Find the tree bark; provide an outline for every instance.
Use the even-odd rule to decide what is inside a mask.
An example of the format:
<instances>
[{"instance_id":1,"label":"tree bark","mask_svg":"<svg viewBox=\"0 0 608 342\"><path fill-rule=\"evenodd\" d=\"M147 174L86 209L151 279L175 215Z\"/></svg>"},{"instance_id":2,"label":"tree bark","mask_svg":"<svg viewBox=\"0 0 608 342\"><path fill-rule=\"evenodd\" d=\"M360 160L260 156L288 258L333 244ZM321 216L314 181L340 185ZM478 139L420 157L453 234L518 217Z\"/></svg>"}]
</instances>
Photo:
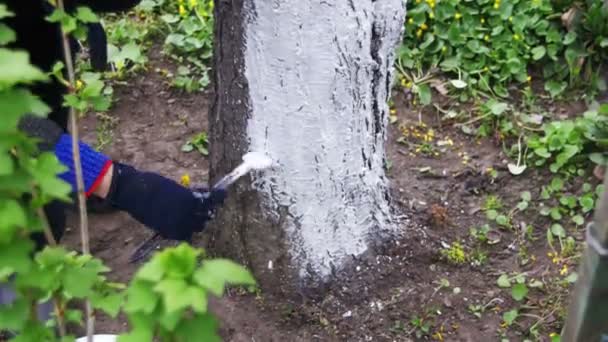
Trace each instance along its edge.
<instances>
[{"instance_id":1,"label":"tree bark","mask_svg":"<svg viewBox=\"0 0 608 342\"><path fill-rule=\"evenodd\" d=\"M224 206L211 227L210 249L234 258L250 267L263 289L283 292L326 282L352 258L369 250L372 245L396 234L398 230L392 219L387 179L384 172L387 117L395 50L401 38L406 9L404 0L338 0L330 1L272 0L218 0L215 11L215 103L210 115L210 176L214 182L240 163L242 155L249 151L266 152L277 163L273 169L247 176L233 187Z\"/></svg>"}]
</instances>

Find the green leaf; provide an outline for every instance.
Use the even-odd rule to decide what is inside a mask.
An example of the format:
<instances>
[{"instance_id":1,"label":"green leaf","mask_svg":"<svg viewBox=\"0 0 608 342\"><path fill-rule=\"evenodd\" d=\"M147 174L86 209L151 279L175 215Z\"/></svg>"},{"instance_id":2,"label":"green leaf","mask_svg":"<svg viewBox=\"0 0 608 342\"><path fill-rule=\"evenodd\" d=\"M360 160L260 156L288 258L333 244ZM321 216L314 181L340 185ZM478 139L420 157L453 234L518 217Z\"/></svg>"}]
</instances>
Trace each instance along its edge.
<instances>
[{"instance_id":1,"label":"green leaf","mask_svg":"<svg viewBox=\"0 0 608 342\"><path fill-rule=\"evenodd\" d=\"M69 193L71 192L71 186L67 183L57 177L57 175L67 170L66 167L60 163L55 155L49 152L40 154L34 166L30 171L39 187L42 194L66 201L70 201Z\"/></svg>"},{"instance_id":2,"label":"green leaf","mask_svg":"<svg viewBox=\"0 0 608 342\"><path fill-rule=\"evenodd\" d=\"M31 268L32 262L30 254L34 247L31 240L21 239L23 240L15 240L8 244L0 245L0 270L2 274L6 270L18 273L25 273Z\"/></svg>"},{"instance_id":3,"label":"green leaf","mask_svg":"<svg viewBox=\"0 0 608 342\"><path fill-rule=\"evenodd\" d=\"M75 323L79 325L81 325L83 321L83 315L82 311L78 310L66 310L65 313L65 318L66 322L70 322Z\"/></svg>"},{"instance_id":4,"label":"green leaf","mask_svg":"<svg viewBox=\"0 0 608 342\"><path fill-rule=\"evenodd\" d=\"M497 285L502 288L507 288L511 286L511 283L508 276L506 274L502 274L498 279L497 281Z\"/></svg>"},{"instance_id":5,"label":"green leaf","mask_svg":"<svg viewBox=\"0 0 608 342\"><path fill-rule=\"evenodd\" d=\"M587 194L579 198L579 203L581 206L584 213L588 212L594 209L594 204L595 206L594 200L592 196Z\"/></svg>"},{"instance_id":6,"label":"green leaf","mask_svg":"<svg viewBox=\"0 0 608 342\"><path fill-rule=\"evenodd\" d=\"M555 207L550 210L550 216L553 220L557 221L561 220L562 216L558 207Z\"/></svg>"},{"instance_id":7,"label":"green leaf","mask_svg":"<svg viewBox=\"0 0 608 342\"><path fill-rule=\"evenodd\" d=\"M255 285L256 282L251 274L248 270L232 261L225 259L204 260L202 267L197 270L194 275L194 281L207 289L213 294L219 297L223 295L224 288L226 284L239 285Z\"/></svg>"},{"instance_id":8,"label":"green leaf","mask_svg":"<svg viewBox=\"0 0 608 342\"><path fill-rule=\"evenodd\" d=\"M490 106L490 110L494 115L498 116L502 114L507 110L508 106L508 104L503 102L493 102Z\"/></svg>"},{"instance_id":9,"label":"green leaf","mask_svg":"<svg viewBox=\"0 0 608 342\"><path fill-rule=\"evenodd\" d=\"M0 45L5 45L13 42L17 39L15 32L6 25L2 23L0 23Z\"/></svg>"},{"instance_id":10,"label":"green leaf","mask_svg":"<svg viewBox=\"0 0 608 342\"><path fill-rule=\"evenodd\" d=\"M590 153L588 157L594 163L598 165L607 165L608 163L608 158L603 154L605 153L593 152L595 153Z\"/></svg>"},{"instance_id":11,"label":"green leaf","mask_svg":"<svg viewBox=\"0 0 608 342\"><path fill-rule=\"evenodd\" d=\"M459 79L455 79L457 80L451 80L450 82L452 85L453 86L458 89L462 89L466 87L467 85L467 83Z\"/></svg>"},{"instance_id":12,"label":"green leaf","mask_svg":"<svg viewBox=\"0 0 608 342\"><path fill-rule=\"evenodd\" d=\"M14 171L14 165L13 158L8 154L0 154L0 176L2 176L11 175Z\"/></svg>"},{"instance_id":13,"label":"green leaf","mask_svg":"<svg viewBox=\"0 0 608 342\"><path fill-rule=\"evenodd\" d=\"M188 142L182 146L181 151L187 153L188 153L194 150L194 149L193 145L189 142Z\"/></svg>"},{"instance_id":14,"label":"green leaf","mask_svg":"<svg viewBox=\"0 0 608 342\"><path fill-rule=\"evenodd\" d=\"M509 220L507 216L501 214L496 217L496 223L502 226L508 226L509 224Z\"/></svg>"},{"instance_id":15,"label":"green leaf","mask_svg":"<svg viewBox=\"0 0 608 342\"><path fill-rule=\"evenodd\" d=\"M565 238L566 236L566 232L564 228L559 224L556 223L551 226L551 232L553 236L558 237Z\"/></svg>"},{"instance_id":16,"label":"green leaf","mask_svg":"<svg viewBox=\"0 0 608 342\"><path fill-rule=\"evenodd\" d=\"M147 282L139 280L135 280L129 287L127 290L127 296L124 308L125 312L132 313L141 312L147 314L151 314L156 308L159 298L153 290L152 285Z\"/></svg>"},{"instance_id":17,"label":"green leaf","mask_svg":"<svg viewBox=\"0 0 608 342\"><path fill-rule=\"evenodd\" d=\"M159 258L155 255L152 259L142 266L138 271L135 276L136 279L146 280L152 282L157 282L161 280L165 272L162 264Z\"/></svg>"},{"instance_id":18,"label":"green leaf","mask_svg":"<svg viewBox=\"0 0 608 342\"><path fill-rule=\"evenodd\" d=\"M534 280L530 282L529 285L532 288L540 288L544 286L544 284L540 281L538 280Z\"/></svg>"},{"instance_id":19,"label":"green leaf","mask_svg":"<svg viewBox=\"0 0 608 342\"><path fill-rule=\"evenodd\" d=\"M135 43L131 42L122 47L121 52L121 56L122 56L126 59L136 62L141 59L141 50L140 46Z\"/></svg>"},{"instance_id":20,"label":"green leaf","mask_svg":"<svg viewBox=\"0 0 608 342\"><path fill-rule=\"evenodd\" d=\"M181 322L177 329L175 329L175 333L178 340L185 341L194 341L217 342L222 341L217 332L219 327L218 323L214 316L210 314L203 314L201 315L196 315L192 318Z\"/></svg>"},{"instance_id":21,"label":"green leaf","mask_svg":"<svg viewBox=\"0 0 608 342\"><path fill-rule=\"evenodd\" d=\"M0 19L3 19L9 17L13 17L14 15L14 13L10 11L6 5L7 4L2 3L1 5L0 3Z\"/></svg>"},{"instance_id":22,"label":"green leaf","mask_svg":"<svg viewBox=\"0 0 608 342\"><path fill-rule=\"evenodd\" d=\"M86 7L78 7L76 11L76 16L81 22L88 23L95 23L99 22L99 18L97 16L90 8Z\"/></svg>"},{"instance_id":23,"label":"green leaf","mask_svg":"<svg viewBox=\"0 0 608 342\"><path fill-rule=\"evenodd\" d=\"M577 36L576 32L574 31L570 31L564 36L563 43L565 45L569 45L573 43L576 40Z\"/></svg>"},{"instance_id":24,"label":"green leaf","mask_svg":"<svg viewBox=\"0 0 608 342\"><path fill-rule=\"evenodd\" d=\"M77 19L67 14L63 10L55 9L51 15L47 17L47 20L54 23L60 23L62 30L66 33L71 33L77 29Z\"/></svg>"},{"instance_id":25,"label":"green leaf","mask_svg":"<svg viewBox=\"0 0 608 342\"><path fill-rule=\"evenodd\" d=\"M202 289L190 286L182 279L163 279L154 288L154 290L162 295L163 302L167 313L171 313L192 307L200 309L203 305L206 310L207 299L203 290ZM195 302L205 302L202 304L195 304Z\"/></svg>"},{"instance_id":26,"label":"green leaf","mask_svg":"<svg viewBox=\"0 0 608 342\"><path fill-rule=\"evenodd\" d=\"M105 296L94 295L89 297L94 308L99 309L113 318L116 318L123 304L124 299L124 295L120 293L116 293Z\"/></svg>"},{"instance_id":27,"label":"green leaf","mask_svg":"<svg viewBox=\"0 0 608 342\"><path fill-rule=\"evenodd\" d=\"M165 330L173 333L181 320L183 319L185 309L181 309L173 312L163 312L157 319L161 327Z\"/></svg>"},{"instance_id":28,"label":"green leaf","mask_svg":"<svg viewBox=\"0 0 608 342\"><path fill-rule=\"evenodd\" d=\"M557 81L553 80L551 80L547 82L546 81L544 89L548 92L552 98L554 98L561 94L566 89L567 85L567 83L562 81L562 82Z\"/></svg>"},{"instance_id":29,"label":"green leaf","mask_svg":"<svg viewBox=\"0 0 608 342\"><path fill-rule=\"evenodd\" d=\"M572 284L576 282L578 278L578 274L576 272L572 272L572 273L568 275L565 279L568 283Z\"/></svg>"},{"instance_id":30,"label":"green leaf","mask_svg":"<svg viewBox=\"0 0 608 342\"><path fill-rule=\"evenodd\" d=\"M526 285L522 283L518 283L518 284L513 285L511 292L512 298L517 301L521 301L522 300L527 296L528 290L527 286Z\"/></svg>"},{"instance_id":31,"label":"green leaf","mask_svg":"<svg viewBox=\"0 0 608 342\"><path fill-rule=\"evenodd\" d=\"M536 47L531 50L533 60L537 61L541 59L545 56L546 52L546 48L545 47L541 45Z\"/></svg>"},{"instance_id":32,"label":"green leaf","mask_svg":"<svg viewBox=\"0 0 608 342\"><path fill-rule=\"evenodd\" d=\"M523 191L520 196L523 201L530 202L531 200L531 192L529 191Z\"/></svg>"},{"instance_id":33,"label":"green leaf","mask_svg":"<svg viewBox=\"0 0 608 342\"><path fill-rule=\"evenodd\" d=\"M498 212L495 210L491 209L486 212L486 217L490 220L496 220L497 216L498 216Z\"/></svg>"},{"instance_id":34,"label":"green leaf","mask_svg":"<svg viewBox=\"0 0 608 342\"><path fill-rule=\"evenodd\" d=\"M572 217L572 221L577 225L579 226L584 224L584 218L580 215L576 215Z\"/></svg>"},{"instance_id":35,"label":"green leaf","mask_svg":"<svg viewBox=\"0 0 608 342\"><path fill-rule=\"evenodd\" d=\"M551 181L550 186L551 191L556 192L562 190L564 186L564 182L562 178L558 177L554 177Z\"/></svg>"},{"instance_id":36,"label":"green leaf","mask_svg":"<svg viewBox=\"0 0 608 342\"><path fill-rule=\"evenodd\" d=\"M13 90L0 91L0 113L2 113L2 121L0 128L0 130L11 131L15 130L20 119L25 114L35 114L41 116L47 114L51 109L35 96L25 89L11 89ZM2 77L0 74L0 80Z\"/></svg>"},{"instance_id":37,"label":"green leaf","mask_svg":"<svg viewBox=\"0 0 608 342\"><path fill-rule=\"evenodd\" d=\"M9 304L3 302L0 306L0 329L5 330L21 330L26 322L29 316L30 311L30 307L27 300L23 298L17 298L13 303Z\"/></svg>"},{"instance_id":38,"label":"green leaf","mask_svg":"<svg viewBox=\"0 0 608 342\"><path fill-rule=\"evenodd\" d=\"M424 105L429 105L431 102L431 90L428 84L420 84L422 85L417 85L417 89L420 99L421 104Z\"/></svg>"},{"instance_id":39,"label":"green leaf","mask_svg":"<svg viewBox=\"0 0 608 342\"><path fill-rule=\"evenodd\" d=\"M201 252L184 243L182 243L175 248L166 249L157 256L161 263L165 271L165 277L184 279L191 276L196 268L197 264L197 259Z\"/></svg>"},{"instance_id":40,"label":"green leaf","mask_svg":"<svg viewBox=\"0 0 608 342\"><path fill-rule=\"evenodd\" d=\"M12 233L12 229L8 228L21 227L25 227L27 223L26 213L19 203L16 201L11 199L7 199L0 202L0 216L3 220L0 220L0 234L7 234Z\"/></svg>"},{"instance_id":41,"label":"green leaf","mask_svg":"<svg viewBox=\"0 0 608 342\"><path fill-rule=\"evenodd\" d=\"M517 309L513 309L503 314L503 318L504 322L508 325L512 325L514 323L518 316L518 311Z\"/></svg>"},{"instance_id":42,"label":"green leaf","mask_svg":"<svg viewBox=\"0 0 608 342\"><path fill-rule=\"evenodd\" d=\"M143 314L133 314L129 316L129 320L133 329L129 333L125 334L121 334L118 338L118 342L145 342L154 340L153 336L155 329L153 317Z\"/></svg>"},{"instance_id":43,"label":"green leaf","mask_svg":"<svg viewBox=\"0 0 608 342\"><path fill-rule=\"evenodd\" d=\"M92 293L92 289L93 285L97 282L98 278L98 274L93 270L86 268L68 268L65 272L63 278L64 290L72 296L78 298L83 298L88 297Z\"/></svg>"},{"instance_id":44,"label":"green leaf","mask_svg":"<svg viewBox=\"0 0 608 342\"><path fill-rule=\"evenodd\" d=\"M529 203L525 201L524 201L517 203L517 209L521 211L523 211L527 209L529 205Z\"/></svg>"},{"instance_id":45,"label":"green leaf","mask_svg":"<svg viewBox=\"0 0 608 342\"><path fill-rule=\"evenodd\" d=\"M545 147L542 147L534 149L534 153L541 157L546 159L551 157L551 153Z\"/></svg>"}]
</instances>

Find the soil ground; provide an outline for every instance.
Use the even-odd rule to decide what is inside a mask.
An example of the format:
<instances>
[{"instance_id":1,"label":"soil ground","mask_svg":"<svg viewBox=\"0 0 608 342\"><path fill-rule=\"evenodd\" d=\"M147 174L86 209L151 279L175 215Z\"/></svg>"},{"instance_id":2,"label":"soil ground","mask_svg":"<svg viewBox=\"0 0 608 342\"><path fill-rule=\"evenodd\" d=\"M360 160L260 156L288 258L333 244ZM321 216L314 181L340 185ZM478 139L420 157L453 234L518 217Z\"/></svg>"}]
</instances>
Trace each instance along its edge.
<instances>
[{"instance_id":1,"label":"soil ground","mask_svg":"<svg viewBox=\"0 0 608 342\"><path fill-rule=\"evenodd\" d=\"M463 341L498 341L503 334L513 341L524 340L529 327L539 319L523 316L514 326L506 327L502 322L503 313L515 307L509 292L496 287L496 279L501 272L527 272L529 278L546 279L559 274L559 267L549 259L543 220L519 214L513 230L492 230L492 237L499 242L491 246L476 244L470 237L469 228L483 226L487 221L481 207L488 193L499 196L508 208L514 207L522 191L528 190L537 196L540 186L547 183L547 175L530 170L520 177L513 177L506 170L506 158L499 143L494 139L477 140L452 125L441 127L436 117L409 107L403 93L397 91L395 98L397 122L391 125L387 147L394 204L402 216L401 222L406 238L396 241L375 256L360 260L356 269L340 277L321 300L288 303L279 298L231 293L223 299L214 301L212 307L222 323L222 335L226 341L407 341L430 340ZM208 112L212 97L210 93L187 94L169 87L166 78L153 70L169 66L159 58L152 58L148 71L132 77L127 84L115 87L115 103L109 115L116 124L108 128L107 121L90 113L80 121L84 140L95 144L99 134L112 139L103 150L117 160L179 180L181 175L188 173L193 182L206 182L208 162L197 152L185 153L180 150L186 139L206 129ZM124 213L90 214L91 252L113 269L110 278L127 283L137 266L129 263L128 259L138 245L152 233ZM532 289L527 303L542 319L541 340L548 340L548 332L559 331L565 297L545 290ZM469 254L475 249L487 252L487 260L479 266L468 263L453 265L441 258L440 249L459 239ZM402 128L415 130L404 142L431 134L435 147L428 156L415 146L404 144ZM124 317L117 321L98 317L96 331L107 333L123 332L128 328ZM80 245L75 221L64 242L73 247ZM531 238L520 244L526 225L532 225ZM477 317L471 307L484 306ZM490 177L490 167L498 172L498 177ZM418 325L411 322L417 317L422 319ZM522 267L522 259L530 260Z\"/></svg>"}]
</instances>

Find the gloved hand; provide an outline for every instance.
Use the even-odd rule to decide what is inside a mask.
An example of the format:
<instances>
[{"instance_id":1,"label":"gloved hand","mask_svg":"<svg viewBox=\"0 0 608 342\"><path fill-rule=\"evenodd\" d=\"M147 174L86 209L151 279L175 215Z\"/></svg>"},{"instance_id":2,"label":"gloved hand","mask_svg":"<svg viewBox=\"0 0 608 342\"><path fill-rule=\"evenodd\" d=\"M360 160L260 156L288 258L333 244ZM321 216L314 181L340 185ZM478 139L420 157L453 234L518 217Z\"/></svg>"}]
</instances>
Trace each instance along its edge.
<instances>
[{"instance_id":1,"label":"gloved hand","mask_svg":"<svg viewBox=\"0 0 608 342\"><path fill-rule=\"evenodd\" d=\"M31 137L37 138L39 142L38 146L41 151L53 151L61 163L67 167L68 171L58 176L71 185L75 194L77 188L75 170L72 152L72 145L71 136L63 132L61 128L51 120L30 115L27 115L20 120L19 125L19 129ZM112 164L112 160L83 142L79 142L79 148L86 196L89 198L96 189Z\"/></svg>"},{"instance_id":2,"label":"gloved hand","mask_svg":"<svg viewBox=\"0 0 608 342\"><path fill-rule=\"evenodd\" d=\"M164 238L189 241L193 233L202 231L207 221L213 218L215 210L222 204L226 196L226 190L209 191L205 189L190 190L180 185L174 181L151 172L145 172L137 170L131 166L115 162L113 179L108 198L112 205L127 212L138 221L161 234Z\"/></svg>"}]
</instances>

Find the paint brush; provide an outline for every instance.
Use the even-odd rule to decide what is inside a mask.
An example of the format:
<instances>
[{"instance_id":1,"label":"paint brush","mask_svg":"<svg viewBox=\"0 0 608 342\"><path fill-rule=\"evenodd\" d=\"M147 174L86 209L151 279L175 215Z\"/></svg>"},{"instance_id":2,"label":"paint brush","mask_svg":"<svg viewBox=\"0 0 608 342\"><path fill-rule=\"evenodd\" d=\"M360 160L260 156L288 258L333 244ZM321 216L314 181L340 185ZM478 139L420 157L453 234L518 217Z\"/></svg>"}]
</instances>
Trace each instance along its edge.
<instances>
[{"instance_id":1,"label":"paint brush","mask_svg":"<svg viewBox=\"0 0 608 342\"><path fill-rule=\"evenodd\" d=\"M243 162L231 172L223 177L213 186L211 190L220 189L226 189L240 178L253 170L261 170L269 168L274 164L271 158L265 154L260 152L249 152L242 157ZM129 259L130 263L134 263L144 259L155 249L159 246L162 239L159 233L155 233L154 235L142 243L135 251Z\"/></svg>"}]
</instances>

